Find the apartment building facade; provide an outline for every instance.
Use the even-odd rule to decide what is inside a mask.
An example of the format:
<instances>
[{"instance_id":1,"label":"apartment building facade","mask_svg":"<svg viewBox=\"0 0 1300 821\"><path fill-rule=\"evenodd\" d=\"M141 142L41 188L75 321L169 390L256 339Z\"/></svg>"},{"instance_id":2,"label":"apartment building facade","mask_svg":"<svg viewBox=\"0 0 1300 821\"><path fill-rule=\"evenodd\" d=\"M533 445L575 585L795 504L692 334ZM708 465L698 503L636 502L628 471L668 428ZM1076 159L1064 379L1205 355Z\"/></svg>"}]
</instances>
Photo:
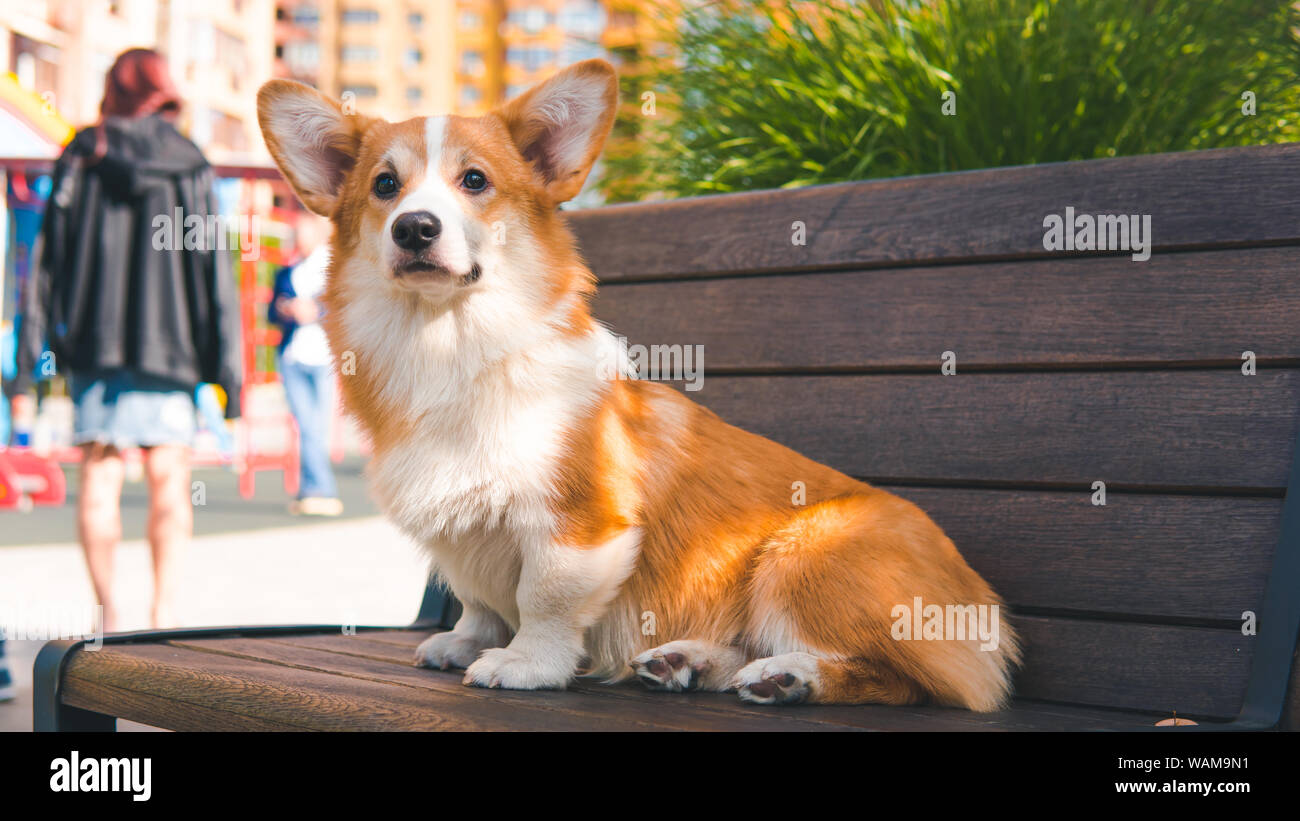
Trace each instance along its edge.
<instances>
[{"instance_id":1,"label":"apartment building facade","mask_svg":"<svg viewBox=\"0 0 1300 821\"><path fill-rule=\"evenodd\" d=\"M256 123L255 92L259 84L272 76L272 26L275 0L4 0L0 5L0 65L28 90L45 98L68 121L80 127L96 121L106 73L117 54L131 47L154 47L167 57L173 77L185 101L180 125L216 163L263 162L268 159Z\"/></svg>"}]
</instances>

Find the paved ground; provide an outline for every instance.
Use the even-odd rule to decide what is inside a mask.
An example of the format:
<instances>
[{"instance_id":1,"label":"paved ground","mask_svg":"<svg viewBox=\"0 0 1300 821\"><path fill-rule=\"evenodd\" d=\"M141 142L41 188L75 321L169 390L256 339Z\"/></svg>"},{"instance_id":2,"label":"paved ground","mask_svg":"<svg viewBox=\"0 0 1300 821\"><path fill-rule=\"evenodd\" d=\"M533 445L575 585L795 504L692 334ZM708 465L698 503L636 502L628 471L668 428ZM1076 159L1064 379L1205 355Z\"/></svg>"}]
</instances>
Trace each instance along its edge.
<instances>
[{"instance_id":1,"label":"paved ground","mask_svg":"<svg viewBox=\"0 0 1300 821\"><path fill-rule=\"evenodd\" d=\"M195 507L195 534L200 535L281 527L299 521L287 513L290 497L284 492L282 472L258 472L254 499L246 500L239 497L235 473L223 468L202 468L193 471L193 480L202 482L207 504ZM9 545L76 542L77 534L74 512L78 485L78 471L75 466L64 466L68 487L68 503L62 507L38 507L27 513L0 512L0 554ZM334 467L345 517L367 517L379 515L379 510L370 497L361 474L363 463L360 457L350 457ZM126 481L123 490L123 538L144 538L148 495L143 481Z\"/></svg>"},{"instance_id":2,"label":"paved ground","mask_svg":"<svg viewBox=\"0 0 1300 821\"><path fill-rule=\"evenodd\" d=\"M219 470L195 472L208 480L208 505L197 510L195 539L185 559L179 617L185 626L274 623L406 624L414 618L425 583L425 563L415 548L375 513L362 488L358 464L348 464L339 475L350 519L328 521L295 519L284 512L284 491L272 473L260 477L258 498L244 503L234 491L234 475ZM69 507L0 514L0 625L11 631L29 631L89 622L94 602ZM125 537L117 558L117 592L122 605L123 629L145 628L151 577L147 545L143 540L143 488L135 484L124 493ZM10 641L6 651L21 694L15 702L0 703L0 730L25 730L31 727L31 665L41 641Z\"/></svg>"}]
</instances>

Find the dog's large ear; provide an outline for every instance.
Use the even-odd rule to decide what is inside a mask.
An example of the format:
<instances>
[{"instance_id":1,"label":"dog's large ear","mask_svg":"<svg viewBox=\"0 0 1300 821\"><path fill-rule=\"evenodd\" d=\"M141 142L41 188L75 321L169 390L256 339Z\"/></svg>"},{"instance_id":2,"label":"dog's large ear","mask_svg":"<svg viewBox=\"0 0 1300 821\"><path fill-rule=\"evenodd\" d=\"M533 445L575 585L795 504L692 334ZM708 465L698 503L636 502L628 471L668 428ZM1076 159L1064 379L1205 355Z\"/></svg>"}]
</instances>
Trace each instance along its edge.
<instances>
[{"instance_id":1,"label":"dog's large ear","mask_svg":"<svg viewBox=\"0 0 1300 821\"><path fill-rule=\"evenodd\" d=\"M355 163L363 134L369 118L345 112L341 105L308 86L294 81L278 79L263 84L258 94L258 119L267 145L277 164L299 197L308 208L322 216L332 216L336 209L342 182Z\"/></svg>"},{"instance_id":2,"label":"dog's large ear","mask_svg":"<svg viewBox=\"0 0 1300 821\"><path fill-rule=\"evenodd\" d=\"M602 149L614 121L618 92L617 78L613 67L603 60L593 59L574 64L505 105L498 111L523 157L531 163L553 204L565 202L578 194L591 168Z\"/></svg>"}]
</instances>

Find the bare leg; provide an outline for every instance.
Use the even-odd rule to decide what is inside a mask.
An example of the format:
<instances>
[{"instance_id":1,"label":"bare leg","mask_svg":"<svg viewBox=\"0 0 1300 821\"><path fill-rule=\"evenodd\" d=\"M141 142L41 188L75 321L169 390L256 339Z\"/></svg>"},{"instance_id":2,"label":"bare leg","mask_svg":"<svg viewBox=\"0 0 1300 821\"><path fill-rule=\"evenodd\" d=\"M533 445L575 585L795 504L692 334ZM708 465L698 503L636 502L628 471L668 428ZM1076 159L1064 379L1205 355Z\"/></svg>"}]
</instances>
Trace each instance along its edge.
<instances>
[{"instance_id":1,"label":"bare leg","mask_svg":"<svg viewBox=\"0 0 1300 821\"><path fill-rule=\"evenodd\" d=\"M77 513L79 534L97 602L103 607L104 630L110 632L117 629L117 617L113 589L113 564L115 549L121 538L120 499L124 473L123 462L120 452L110 445L91 443L83 446L82 453L80 488Z\"/></svg>"},{"instance_id":2,"label":"bare leg","mask_svg":"<svg viewBox=\"0 0 1300 821\"><path fill-rule=\"evenodd\" d=\"M190 497L190 450L181 444L151 447L145 451L145 467L150 497L148 534L153 560L155 585L151 619L155 628L175 627L175 602L181 552L191 539L193 524L193 510Z\"/></svg>"}]
</instances>

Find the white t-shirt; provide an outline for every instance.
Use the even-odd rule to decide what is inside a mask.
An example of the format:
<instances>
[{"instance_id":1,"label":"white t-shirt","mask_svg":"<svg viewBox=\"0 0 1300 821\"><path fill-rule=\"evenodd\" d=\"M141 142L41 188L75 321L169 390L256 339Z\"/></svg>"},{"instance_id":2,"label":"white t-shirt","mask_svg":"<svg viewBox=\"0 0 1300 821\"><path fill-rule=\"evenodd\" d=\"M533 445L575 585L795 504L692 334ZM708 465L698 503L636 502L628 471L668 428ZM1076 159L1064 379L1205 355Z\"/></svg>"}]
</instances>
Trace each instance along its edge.
<instances>
[{"instance_id":1,"label":"white t-shirt","mask_svg":"<svg viewBox=\"0 0 1300 821\"><path fill-rule=\"evenodd\" d=\"M327 338L319 322L306 325L298 325L282 354L286 362L312 367L316 367L330 364L330 355ZM325 287L326 268L330 258L329 244L322 244L310 253L305 259L292 269L290 277L296 297L318 299Z\"/></svg>"}]
</instances>

